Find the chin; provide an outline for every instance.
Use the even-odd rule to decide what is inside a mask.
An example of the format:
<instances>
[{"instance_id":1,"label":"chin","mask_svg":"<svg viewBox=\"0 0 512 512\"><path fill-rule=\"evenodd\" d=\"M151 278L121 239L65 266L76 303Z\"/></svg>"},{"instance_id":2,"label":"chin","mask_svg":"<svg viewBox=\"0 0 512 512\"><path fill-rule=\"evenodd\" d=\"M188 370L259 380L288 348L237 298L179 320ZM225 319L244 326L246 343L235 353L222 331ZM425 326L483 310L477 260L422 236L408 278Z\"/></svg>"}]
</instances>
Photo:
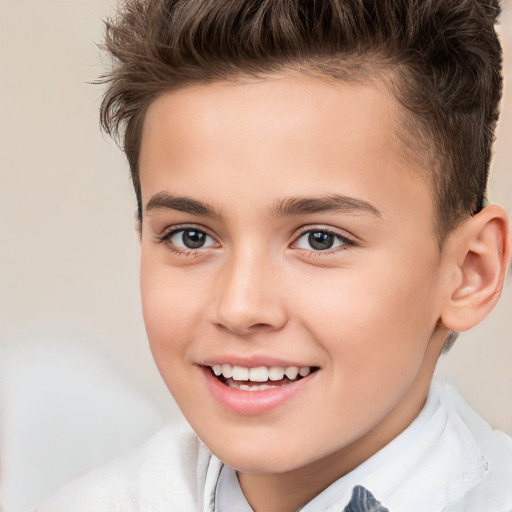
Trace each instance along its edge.
<instances>
[{"instance_id":1,"label":"chin","mask_svg":"<svg viewBox=\"0 0 512 512\"><path fill-rule=\"evenodd\" d=\"M232 443L228 446L215 444L213 445L205 443L213 454L225 464L240 472L247 473L258 473L262 474L277 473L285 473L299 468L306 465L310 462L304 453L300 453L296 446L292 447L282 447L278 448L265 443L250 443L249 440L242 443Z\"/></svg>"}]
</instances>

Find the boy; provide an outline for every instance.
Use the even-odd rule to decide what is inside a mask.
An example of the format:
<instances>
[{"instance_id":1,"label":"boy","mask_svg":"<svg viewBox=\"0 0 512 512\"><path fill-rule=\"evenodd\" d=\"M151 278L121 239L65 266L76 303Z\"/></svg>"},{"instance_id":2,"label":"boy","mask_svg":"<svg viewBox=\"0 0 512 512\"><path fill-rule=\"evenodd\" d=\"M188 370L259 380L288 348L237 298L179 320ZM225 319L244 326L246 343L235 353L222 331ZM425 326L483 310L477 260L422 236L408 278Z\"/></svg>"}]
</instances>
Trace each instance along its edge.
<instances>
[{"instance_id":1,"label":"boy","mask_svg":"<svg viewBox=\"0 0 512 512\"><path fill-rule=\"evenodd\" d=\"M102 108L102 125L113 135L124 126L124 143L138 200L143 311L152 352L164 380L197 436L165 429L137 451L71 485L40 510L266 512L371 511L375 512L512 511L512 439L488 426L452 390L431 381L436 362L445 344L486 317L500 296L511 251L508 217L501 207L483 204L501 87L501 53L494 29L500 6L488 0L309 0L127 0L115 21L108 25L106 47L118 62L106 80L109 84Z\"/></svg>"}]
</instances>

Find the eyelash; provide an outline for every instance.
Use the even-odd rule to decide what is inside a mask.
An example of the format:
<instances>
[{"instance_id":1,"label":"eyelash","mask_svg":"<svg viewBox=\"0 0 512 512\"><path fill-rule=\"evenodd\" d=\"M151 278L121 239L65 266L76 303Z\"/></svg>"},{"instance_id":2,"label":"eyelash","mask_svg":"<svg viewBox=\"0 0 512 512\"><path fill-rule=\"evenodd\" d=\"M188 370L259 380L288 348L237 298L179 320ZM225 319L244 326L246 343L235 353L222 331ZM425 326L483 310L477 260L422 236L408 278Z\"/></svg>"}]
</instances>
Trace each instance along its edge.
<instances>
[{"instance_id":1,"label":"eyelash","mask_svg":"<svg viewBox=\"0 0 512 512\"><path fill-rule=\"evenodd\" d=\"M336 252L346 250L357 245L356 241L333 230L322 227L309 226L301 231L294 239L292 246L296 245L301 238L308 234L315 233L323 233L333 237L341 244L335 247L323 250L319 250L298 248L297 249L308 253L309 256L319 257L332 254ZM181 225L179 226L174 226L171 230L166 232L158 237L158 243L165 244L170 251L180 256L194 256L202 254L202 247L194 249L178 247L170 241L176 234L189 230L198 232L213 239L205 230L192 225Z\"/></svg>"},{"instance_id":2,"label":"eyelash","mask_svg":"<svg viewBox=\"0 0 512 512\"><path fill-rule=\"evenodd\" d=\"M322 250L307 249L297 248L300 250L308 253L308 256L319 257L330 255L336 252L346 250L351 247L355 247L357 244L355 240L345 235L341 235L339 232L323 227L307 226L309 227L305 228L296 236L292 245L296 245L299 240L307 234L316 233L323 233L331 236L340 242L340 245L333 248Z\"/></svg>"},{"instance_id":3,"label":"eyelash","mask_svg":"<svg viewBox=\"0 0 512 512\"><path fill-rule=\"evenodd\" d=\"M195 231L213 239L204 228L199 228L193 225L180 225L178 226L174 226L171 230L166 232L161 235L157 238L158 243L164 244L171 252L179 256L197 256L201 254L203 247L195 249L185 248L178 247L170 241L175 235L181 232L190 231Z\"/></svg>"}]
</instances>

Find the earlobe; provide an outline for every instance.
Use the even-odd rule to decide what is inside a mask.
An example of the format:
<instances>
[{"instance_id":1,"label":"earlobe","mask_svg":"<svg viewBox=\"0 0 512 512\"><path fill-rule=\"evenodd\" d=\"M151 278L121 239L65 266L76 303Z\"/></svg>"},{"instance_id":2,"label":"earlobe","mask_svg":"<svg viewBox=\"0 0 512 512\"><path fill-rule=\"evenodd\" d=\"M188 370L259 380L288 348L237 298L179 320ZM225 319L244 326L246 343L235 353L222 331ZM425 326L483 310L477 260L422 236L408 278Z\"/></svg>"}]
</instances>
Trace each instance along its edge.
<instances>
[{"instance_id":1,"label":"earlobe","mask_svg":"<svg viewBox=\"0 0 512 512\"><path fill-rule=\"evenodd\" d=\"M509 220L507 214L500 206L490 205L458 227L457 232L451 241L453 245L450 252L453 256L453 284L443 309L441 320L448 329L457 332L465 331L475 326L487 316L495 305L501 293L510 259L511 245Z\"/></svg>"}]
</instances>

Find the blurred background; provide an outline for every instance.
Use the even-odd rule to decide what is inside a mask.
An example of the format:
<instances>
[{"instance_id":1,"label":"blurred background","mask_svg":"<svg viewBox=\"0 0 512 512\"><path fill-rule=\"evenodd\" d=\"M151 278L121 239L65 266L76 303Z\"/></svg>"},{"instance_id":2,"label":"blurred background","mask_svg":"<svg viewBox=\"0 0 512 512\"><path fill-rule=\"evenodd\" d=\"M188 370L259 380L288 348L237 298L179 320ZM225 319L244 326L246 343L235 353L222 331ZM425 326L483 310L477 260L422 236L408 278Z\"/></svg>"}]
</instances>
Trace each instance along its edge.
<instances>
[{"instance_id":1,"label":"blurred background","mask_svg":"<svg viewBox=\"0 0 512 512\"><path fill-rule=\"evenodd\" d=\"M134 228L135 200L124 155L99 131L98 112L102 87L89 84L108 67L95 44L102 40L103 20L112 10L115 0L0 0L0 417L0 499L6 511L29 510L68 481L142 442L165 421L180 421L179 413L157 372L148 347L139 304L138 277L138 248ZM512 284L509 276L502 300L491 316L471 332L463 335L439 364L438 375L452 380L478 411L496 427L512 433ZM506 88L490 187L490 200L512 210L512 3L506 0L500 29L505 53Z\"/></svg>"}]
</instances>

